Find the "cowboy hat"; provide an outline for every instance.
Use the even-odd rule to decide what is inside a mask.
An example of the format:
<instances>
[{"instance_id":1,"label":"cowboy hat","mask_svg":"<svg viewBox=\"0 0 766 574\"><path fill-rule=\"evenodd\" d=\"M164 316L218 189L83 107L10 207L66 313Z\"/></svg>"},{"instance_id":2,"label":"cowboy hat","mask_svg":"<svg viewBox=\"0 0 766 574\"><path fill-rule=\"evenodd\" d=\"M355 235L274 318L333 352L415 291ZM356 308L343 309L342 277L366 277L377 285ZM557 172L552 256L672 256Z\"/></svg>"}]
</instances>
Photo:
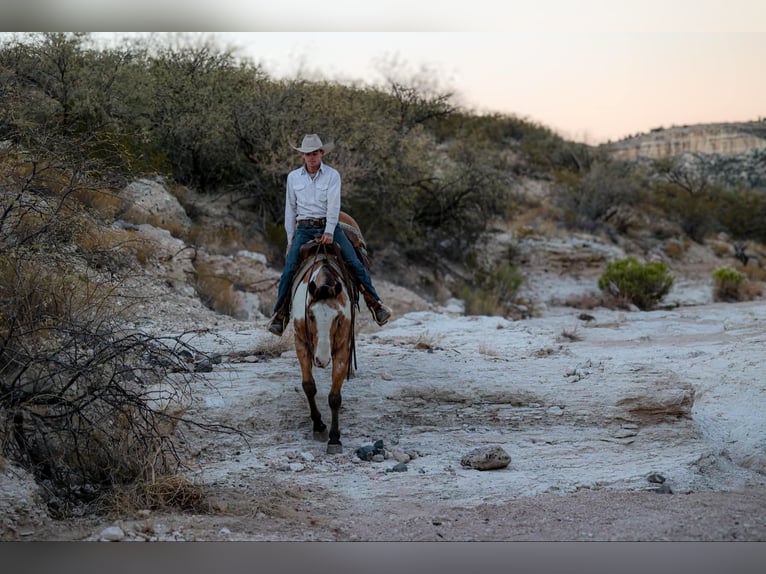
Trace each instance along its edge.
<instances>
[{"instance_id":1,"label":"cowboy hat","mask_svg":"<svg viewBox=\"0 0 766 574\"><path fill-rule=\"evenodd\" d=\"M291 145L292 148L302 153L310 153L315 151L321 149L326 153L329 153L334 147L333 143L323 144L321 140L317 134L306 134L304 137L300 148Z\"/></svg>"}]
</instances>

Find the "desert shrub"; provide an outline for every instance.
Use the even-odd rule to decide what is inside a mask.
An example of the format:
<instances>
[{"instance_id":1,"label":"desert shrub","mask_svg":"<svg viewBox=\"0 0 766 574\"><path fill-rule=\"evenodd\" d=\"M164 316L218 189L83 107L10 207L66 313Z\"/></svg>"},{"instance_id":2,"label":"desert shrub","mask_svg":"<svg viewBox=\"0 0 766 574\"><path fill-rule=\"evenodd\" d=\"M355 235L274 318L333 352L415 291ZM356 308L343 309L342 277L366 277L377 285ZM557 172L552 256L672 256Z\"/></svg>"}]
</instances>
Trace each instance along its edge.
<instances>
[{"instance_id":1,"label":"desert shrub","mask_svg":"<svg viewBox=\"0 0 766 574\"><path fill-rule=\"evenodd\" d=\"M664 248L665 254L675 259L681 259L688 250L689 246L689 242L686 240L671 239L665 243Z\"/></svg>"},{"instance_id":2,"label":"desert shrub","mask_svg":"<svg viewBox=\"0 0 766 574\"><path fill-rule=\"evenodd\" d=\"M735 301L740 300L740 290L743 283L746 279L745 275L730 267L721 267L713 271L712 276L714 284L713 293L715 301Z\"/></svg>"},{"instance_id":3,"label":"desert shrub","mask_svg":"<svg viewBox=\"0 0 766 574\"><path fill-rule=\"evenodd\" d=\"M176 475L163 475L157 477L153 480L129 485L116 489L105 501L104 505L108 511L124 514L142 509L163 510L174 508L186 511L201 512L208 512L211 508L203 488L187 477Z\"/></svg>"},{"instance_id":4,"label":"desert shrub","mask_svg":"<svg viewBox=\"0 0 766 574\"><path fill-rule=\"evenodd\" d=\"M469 315L487 315L492 316L497 315L504 316L510 313L513 304L518 290L523 282L524 278L513 265L504 264L488 272L479 272L475 283L470 286L464 286L461 290L460 295L465 304L465 313Z\"/></svg>"},{"instance_id":5,"label":"desert shrub","mask_svg":"<svg viewBox=\"0 0 766 574\"><path fill-rule=\"evenodd\" d=\"M728 302L751 300L762 294L762 289L757 283L750 281L747 274L731 267L722 267L713 271L712 275L713 281L713 296L715 301Z\"/></svg>"},{"instance_id":6,"label":"desert shrub","mask_svg":"<svg viewBox=\"0 0 766 574\"><path fill-rule=\"evenodd\" d=\"M0 159L0 394L0 456L30 471L42 487L50 510L62 517L83 503L95 503L119 489L150 489L169 484L164 478L175 475L187 459L180 450L183 429L192 426L214 430L222 428L185 413L197 375L190 368L185 356L198 354L181 336L162 338L134 331L131 309L141 298L132 297L125 284L134 270L124 252L136 243L127 231L109 228L92 209L98 208L91 190L100 188L89 175L92 164L85 161L68 165L68 157L44 153L22 154L12 145ZM190 493L177 496L170 491L157 494L173 504L188 505ZM83 157L75 149L70 157Z\"/></svg>"},{"instance_id":7,"label":"desert shrub","mask_svg":"<svg viewBox=\"0 0 766 574\"><path fill-rule=\"evenodd\" d=\"M214 311L231 316L237 317L240 307L240 296L234 289L232 281L229 278L218 275L210 265L203 262L199 262L194 265L198 276L195 283L195 288L200 299L204 304Z\"/></svg>"},{"instance_id":8,"label":"desert shrub","mask_svg":"<svg viewBox=\"0 0 766 574\"><path fill-rule=\"evenodd\" d=\"M210 253L217 254L231 254L244 248L245 246L243 235L240 228L229 224L217 225L204 225L197 223L191 225L188 235L189 242L198 245L204 245L206 250Z\"/></svg>"},{"instance_id":9,"label":"desert shrub","mask_svg":"<svg viewBox=\"0 0 766 574\"><path fill-rule=\"evenodd\" d=\"M617 209L636 205L639 201L642 182L639 171L629 163L611 160L601 160L593 163L587 171L577 172L564 172L559 174L554 203L563 211L564 221L569 228L593 231L607 227L624 234L627 223L613 217Z\"/></svg>"},{"instance_id":10,"label":"desert shrub","mask_svg":"<svg viewBox=\"0 0 766 574\"><path fill-rule=\"evenodd\" d=\"M599 289L614 296L625 298L642 310L648 310L654 308L670 290L674 282L674 278L664 263L660 262L650 262L642 264L634 257L627 258L611 262L607 266L606 270L600 277L598 283Z\"/></svg>"}]
</instances>

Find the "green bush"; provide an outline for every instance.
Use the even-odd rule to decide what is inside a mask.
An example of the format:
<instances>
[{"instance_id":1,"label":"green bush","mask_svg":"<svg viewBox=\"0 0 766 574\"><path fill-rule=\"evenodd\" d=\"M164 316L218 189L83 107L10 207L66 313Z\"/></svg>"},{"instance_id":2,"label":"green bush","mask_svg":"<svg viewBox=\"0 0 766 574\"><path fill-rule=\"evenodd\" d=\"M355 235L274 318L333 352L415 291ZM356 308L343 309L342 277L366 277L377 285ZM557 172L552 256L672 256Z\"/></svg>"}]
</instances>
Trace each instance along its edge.
<instances>
[{"instance_id":1,"label":"green bush","mask_svg":"<svg viewBox=\"0 0 766 574\"><path fill-rule=\"evenodd\" d=\"M744 274L730 267L722 267L713 271L712 276L714 284L713 292L714 300L727 302L732 301L738 301L743 299L743 295L742 288L746 279Z\"/></svg>"},{"instance_id":2,"label":"green bush","mask_svg":"<svg viewBox=\"0 0 766 574\"><path fill-rule=\"evenodd\" d=\"M598 286L601 291L629 301L642 310L648 310L654 308L671 289L674 279L665 264L661 262L640 263L634 256L608 263L606 270L599 279Z\"/></svg>"}]
</instances>

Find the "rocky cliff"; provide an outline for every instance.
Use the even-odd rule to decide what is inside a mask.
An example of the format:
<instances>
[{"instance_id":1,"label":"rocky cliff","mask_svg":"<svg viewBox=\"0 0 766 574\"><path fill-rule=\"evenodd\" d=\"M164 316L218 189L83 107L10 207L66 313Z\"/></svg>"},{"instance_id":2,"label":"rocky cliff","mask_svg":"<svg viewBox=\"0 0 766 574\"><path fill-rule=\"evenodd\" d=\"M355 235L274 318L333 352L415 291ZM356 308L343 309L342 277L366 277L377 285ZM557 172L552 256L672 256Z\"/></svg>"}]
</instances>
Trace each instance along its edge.
<instances>
[{"instance_id":1,"label":"rocky cliff","mask_svg":"<svg viewBox=\"0 0 766 574\"><path fill-rule=\"evenodd\" d=\"M638 135L605 145L617 159L634 160L642 158L657 159L688 153L715 154L726 156L739 155L753 150L766 148L766 119L753 122L737 123L704 124L653 130L649 133Z\"/></svg>"}]
</instances>

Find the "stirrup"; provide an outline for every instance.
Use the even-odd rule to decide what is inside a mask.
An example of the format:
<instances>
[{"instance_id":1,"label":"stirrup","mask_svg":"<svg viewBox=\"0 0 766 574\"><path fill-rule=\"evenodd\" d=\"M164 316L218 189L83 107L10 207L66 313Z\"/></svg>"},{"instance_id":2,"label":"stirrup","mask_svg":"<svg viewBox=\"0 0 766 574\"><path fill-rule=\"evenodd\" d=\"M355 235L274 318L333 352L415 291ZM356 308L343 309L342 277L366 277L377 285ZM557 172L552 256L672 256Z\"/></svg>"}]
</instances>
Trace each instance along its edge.
<instances>
[{"instance_id":1,"label":"stirrup","mask_svg":"<svg viewBox=\"0 0 766 574\"><path fill-rule=\"evenodd\" d=\"M282 335L285 329L287 322L287 318L285 315L281 315L277 312L271 320L268 326L268 330L273 334L278 336Z\"/></svg>"},{"instance_id":2,"label":"stirrup","mask_svg":"<svg viewBox=\"0 0 766 574\"><path fill-rule=\"evenodd\" d=\"M377 301L375 306L370 307L373 318L378 325L382 326L387 323L390 318L392 314L391 310L386 306L379 301Z\"/></svg>"}]
</instances>

